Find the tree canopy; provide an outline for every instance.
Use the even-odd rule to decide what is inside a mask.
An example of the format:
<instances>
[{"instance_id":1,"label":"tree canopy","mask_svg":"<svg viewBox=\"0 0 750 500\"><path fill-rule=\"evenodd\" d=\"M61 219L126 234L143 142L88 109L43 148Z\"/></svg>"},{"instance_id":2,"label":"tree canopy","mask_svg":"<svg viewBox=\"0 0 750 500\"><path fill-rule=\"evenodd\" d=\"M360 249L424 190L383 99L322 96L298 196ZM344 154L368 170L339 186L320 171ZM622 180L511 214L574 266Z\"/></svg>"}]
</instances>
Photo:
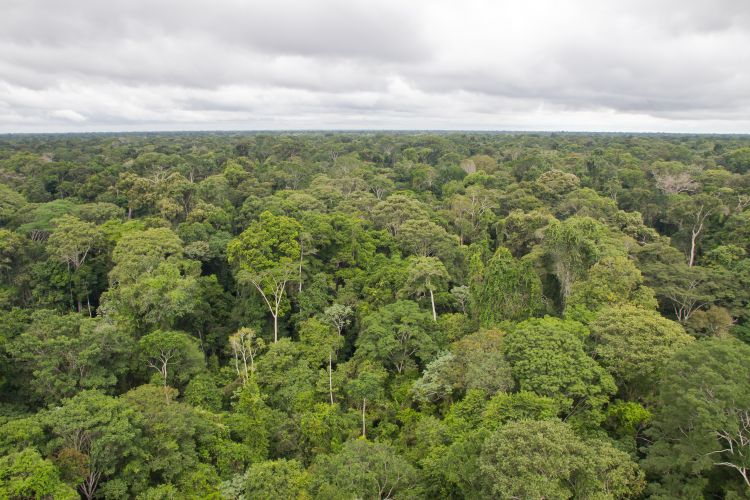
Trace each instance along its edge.
<instances>
[{"instance_id":1,"label":"tree canopy","mask_svg":"<svg viewBox=\"0 0 750 500\"><path fill-rule=\"evenodd\" d=\"M255 498L597 498L748 498L750 489L750 139L744 136L461 132L214 132L0 136L0 498L226 499Z\"/></svg>"}]
</instances>

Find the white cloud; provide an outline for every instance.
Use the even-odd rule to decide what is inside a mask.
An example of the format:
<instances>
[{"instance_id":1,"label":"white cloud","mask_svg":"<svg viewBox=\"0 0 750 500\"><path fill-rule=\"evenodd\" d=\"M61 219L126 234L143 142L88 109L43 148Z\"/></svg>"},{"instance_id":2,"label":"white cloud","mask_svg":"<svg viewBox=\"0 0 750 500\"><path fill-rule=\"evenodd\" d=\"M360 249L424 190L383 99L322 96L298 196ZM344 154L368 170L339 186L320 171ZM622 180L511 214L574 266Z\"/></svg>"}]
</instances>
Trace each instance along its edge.
<instances>
[{"instance_id":1,"label":"white cloud","mask_svg":"<svg viewBox=\"0 0 750 500\"><path fill-rule=\"evenodd\" d=\"M268 128L387 128L750 132L750 10L746 0L577 1L533 0L522 2L483 0L387 0L379 1L343 0L251 2L232 0L209 2L194 0L103 2L92 0L5 0L0 21L0 132L43 131Z\"/></svg>"},{"instance_id":2,"label":"white cloud","mask_svg":"<svg viewBox=\"0 0 750 500\"><path fill-rule=\"evenodd\" d=\"M50 113L50 117L57 118L73 122L84 122L87 120L85 116L79 113L74 110L68 109L59 109L61 110L56 110Z\"/></svg>"}]
</instances>

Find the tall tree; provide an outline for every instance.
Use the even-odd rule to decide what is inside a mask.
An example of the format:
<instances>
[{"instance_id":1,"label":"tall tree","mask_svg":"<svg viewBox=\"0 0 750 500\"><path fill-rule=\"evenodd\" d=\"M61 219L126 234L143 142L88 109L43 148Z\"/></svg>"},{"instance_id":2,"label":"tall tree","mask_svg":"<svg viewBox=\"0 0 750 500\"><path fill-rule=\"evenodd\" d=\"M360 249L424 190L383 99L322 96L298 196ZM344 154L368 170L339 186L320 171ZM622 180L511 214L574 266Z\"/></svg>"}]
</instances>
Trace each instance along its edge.
<instances>
[{"instance_id":1,"label":"tall tree","mask_svg":"<svg viewBox=\"0 0 750 500\"><path fill-rule=\"evenodd\" d=\"M565 317L586 323L592 320L599 310L610 305L632 304L646 309L655 310L657 305L653 290L645 285L645 280L640 271L629 257L621 256L608 256L603 258L590 268L588 274L588 279L578 282L574 285L565 310Z\"/></svg>"},{"instance_id":2,"label":"tall tree","mask_svg":"<svg viewBox=\"0 0 750 500\"><path fill-rule=\"evenodd\" d=\"M146 366L155 372L160 377L168 402L170 398L167 393L167 389L170 382L183 382L188 380L190 376L204 369L204 357L195 340L184 332L156 330L140 339L139 346Z\"/></svg>"},{"instance_id":3,"label":"tall tree","mask_svg":"<svg viewBox=\"0 0 750 500\"><path fill-rule=\"evenodd\" d=\"M367 432L367 416L368 402L370 409L385 396L384 385L388 375L383 368L367 360L359 362L351 360L346 363L339 365L336 375L343 379L338 382L343 385L345 394L350 403L360 411L361 417L361 436L365 439Z\"/></svg>"},{"instance_id":4,"label":"tall tree","mask_svg":"<svg viewBox=\"0 0 750 500\"><path fill-rule=\"evenodd\" d=\"M255 358L266 345L262 338L258 337L252 328L243 327L233 334L229 336L229 345L233 355L235 367L238 377L241 378L243 385L247 384L249 378L255 371Z\"/></svg>"},{"instance_id":5,"label":"tall tree","mask_svg":"<svg viewBox=\"0 0 750 500\"><path fill-rule=\"evenodd\" d=\"M344 340L339 331L328 324L324 323L316 318L310 318L301 324L299 330L300 341L303 345L306 356L310 359L312 366L319 366L324 363L327 363L327 369L328 385L330 404L334 404L332 372L333 374L333 361L337 353L343 345Z\"/></svg>"},{"instance_id":6,"label":"tall tree","mask_svg":"<svg viewBox=\"0 0 750 500\"><path fill-rule=\"evenodd\" d=\"M284 310L284 301L287 283L295 277L300 256L299 234L300 227L298 222L288 217L274 215L267 211L262 213L259 220L251 224L240 236L229 243L227 250L228 261L238 268L237 277L240 282L249 282L255 287L263 299L273 318L273 334L274 342L278 342L278 318Z\"/></svg>"},{"instance_id":7,"label":"tall tree","mask_svg":"<svg viewBox=\"0 0 750 500\"><path fill-rule=\"evenodd\" d=\"M352 317L354 313L353 309L349 306L335 303L325 309L323 316L325 320L335 328L340 336L343 332L343 331L351 322Z\"/></svg>"},{"instance_id":8,"label":"tall tree","mask_svg":"<svg viewBox=\"0 0 750 500\"><path fill-rule=\"evenodd\" d=\"M670 221L677 225L679 230L688 233L689 241L689 249L687 253L687 262L689 267L695 265L700 238L704 235L711 217L719 213L724 209L720 199L708 194L689 195L681 194L671 197L668 209L668 217Z\"/></svg>"},{"instance_id":9,"label":"tall tree","mask_svg":"<svg viewBox=\"0 0 750 500\"><path fill-rule=\"evenodd\" d=\"M103 242L103 234L94 224L83 221L74 216L66 215L53 221L54 229L47 242L48 251L60 262L66 264L73 273L77 273L95 248ZM82 311L82 303L79 295L77 300L78 312Z\"/></svg>"},{"instance_id":10,"label":"tall tree","mask_svg":"<svg viewBox=\"0 0 750 500\"><path fill-rule=\"evenodd\" d=\"M420 257L414 259L410 262L409 273L404 291L418 295L429 294L431 306L433 321L437 321L437 317L434 294L435 290L446 287L449 278L447 270L441 261L436 257Z\"/></svg>"}]
</instances>

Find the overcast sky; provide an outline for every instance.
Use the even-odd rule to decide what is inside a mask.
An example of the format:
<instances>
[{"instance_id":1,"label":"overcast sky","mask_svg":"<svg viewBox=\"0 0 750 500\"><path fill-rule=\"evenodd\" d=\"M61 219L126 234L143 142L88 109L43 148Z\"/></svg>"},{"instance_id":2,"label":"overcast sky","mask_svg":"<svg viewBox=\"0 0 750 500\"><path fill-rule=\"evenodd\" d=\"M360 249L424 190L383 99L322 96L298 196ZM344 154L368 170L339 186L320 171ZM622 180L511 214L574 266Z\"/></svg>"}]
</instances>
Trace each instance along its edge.
<instances>
[{"instance_id":1,"label":"overcast sky","mask_svg":"<svg viewBox=\"0 0 750 500\"><path fill-rule=\"evenodd\" d=\"M210 0L0 0L0 132L249 129L437 129L643 131L750 133L750 0L453 0Z\"/></svg>"}]
</instances>

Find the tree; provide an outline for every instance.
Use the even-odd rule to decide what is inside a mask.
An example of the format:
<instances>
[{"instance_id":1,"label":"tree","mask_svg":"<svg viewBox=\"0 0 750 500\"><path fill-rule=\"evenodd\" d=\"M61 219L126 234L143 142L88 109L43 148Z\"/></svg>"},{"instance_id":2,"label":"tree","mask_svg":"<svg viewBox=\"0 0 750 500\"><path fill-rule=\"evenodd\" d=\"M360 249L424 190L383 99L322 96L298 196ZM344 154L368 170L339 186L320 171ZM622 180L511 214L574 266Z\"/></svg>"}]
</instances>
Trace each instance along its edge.
<instances>
[{"instance_id":1,"label":"tree","mask_svg":"<svg viewBox=\"0 0 750 500\"><path fill-rule=\"evenodd\" d=\"M23 249L25 245L25 238L20 234L4 229L0 229L0 283L12 284L13 276L17 274L17 270L21 267Z\"/></svg>"},{"instance_id":2,"label":"tree","mask_svg":"<svg viewBox=\"0 0 750 500\"><path fill-rule=\"evenodd\" d=\"M448 256L454 249L457 246L458 242L454 236L449 235L445 229L431 221L420 219L409 219L400 226L398 234L396 238L401 248L407 253L420 257L427 257L436 256L444 258Z\"/></svg>"},{"instance_id":3,"label":"tree","mask_svg":"<svg viewBox=\"0 0 750 500\"><path fill-rule=\"evenodd\" d=\"M466 314L466 307L470 302L470 288L466 285L459 285L451 288L450 292L455 301L460 305L462 314Z\"/></svg>"},{"instance_id":4,"label":"tree","mask_svg":"<svg viewBox=\"0 0 750 500\"><path fill-rule=\"evenodd\" d=\"M645 285L645 281L640 271L631 260L623 256L615 256L603 258L589 269L588 279L576 283L568 300L565 312L565 317L587 323L592 320L599 310L610 305L632 304L646 309L655 310L657 305L653 290Z\"/></svg>"},{"instance_id":5,"label":"tree","mask_svg":"<svg viewBox=\"0 0 750 500\"><path fill-rule=\"evenodd\" d=\"M0 183L0 224L6 225L21 207L22 208L27 203L24 197L20 194L4 184Z\"/></svg>"},{"instance_id":6,"label":"tree","mask_svg":"<svg viewBox=\"0 0 750 500\"><path fill-rule=\"evenodd\" d=\"M253 223L237 238L230 242L227 249L228 261L239 269L237 276L240 282L249 282L257 289L267 306L273 318L274 343L278 341L278 317L283 312L284 298L287 283L293 278L300 255L299 239L300 225L293 219L283 216L276 216L266 211L261 214L260 220Z\"/></svg>"},{"instance_id":7,"label":"tree","mask_svg":"<svg viewBox=\"0 0 750 500\"><path fill-rule=\"evenodd\" d=\"M302 292L303 288L303 266L306 257L311 257L316 255L320 247L330 242L333 227L331 226L329 217L311 209L303 212L298 218L300 222L299 242L300 246L300 256L298 266L298 292Z\"/></svg>"},{"instance_id":8,"label":"tree","mask_svg":"<svg viewBox=\"0 0 750 500\"><path fill-rule=\"evenodd\" d=\"M422 377L415 381L412 387L412 391L416 400L425 403L449 399L456 387L458 377L457 373L456 359L455 355L449 352L445 352L440 354L434 359L426 365Z\"/></svg>"},{"instance_id":9,"label":"tree","mask_svg":"<svg viewBox=\"0 0 750 500\"><path fill-rule=\"evenodd\" d=\"M474 308L478 315L483 326L490 327L505 320L520 321L537 314L543 310L542 290L541 281L535 271L530 260L518 260L513 257L508 249L500 247L479 273L471 278L482 283L475 290L473 300Z\"/></svg>"},{"instance_id":10,"label":"tree","mask_svg":"<svg viewBox=\"0 0 750 500\"><path fill-rule=\"evenodd\" d=\"M433 257L420 257L412 260L409 269L409 273L404 291L420 295L429 294L432 312L433 321L437 321L437 315L435 306L434 291L445 286L449 278L448 273L440 259Z\"/></svg>"},{"instance_id":11,"label":"tree","mask_svg":"<svg viewBox=\"0 0 750 500\"><path fill-rule=\"evenodd\" d=\"M697 266L690 267L685 262L656 262L654 263L645 263L643 267L647 282L653 289L662 306L667 310L671 309L676 320L685 325L696 311L708 307L716 302L722 292L730 288L730 277L723 270Z\"/></svg>"},{"instance_id":12,"label":"tree","mask_svg":"<svg viewBox=\"0 0 750 500\"><path fill-rule=\"evenodd\" d=\"M256 375L250 379L257 382L266 399L267 404L275 409L279 409L291 413L310 406L314 395L314 384L316 377L316 372L304 356L305 352L300 342L292 342L289 338L284 338L275 343L270 344L266 352L259 359L256 365Z\"/></svg>"},{"instance_id":13,"label":"tree","mask_svg":"<svg viewBox=\"0 0 750 500\"><path fill-rule=\"evenodd\" d=\"M379 202L374 208L372 212L373 219L378 226L389 230L393 236L397 236L402 225L409 219L426 219L426 212L421 203L417 200L401 194L392 194L385 199Z\"/></svg>"},{"instance_id":14,"label":"tree","mask_svg":"<svg viewBox=\"0 0 750 500\"><path fill-rule=\"evenodd\" d=\"M582 441L567 424L554 420L522 420L507 424L491 435L484 443L479 462L486 494L498 498L620 498L639 495L645 486L644 474L626 453L618 450L605 441Z\"/></svg>"},{"instance_id":15,"label":"tree","mask_svg":"<svg viewBox=\"0 0 750 500\"><path fill-rule=\"evenodd\" d=\"M505 391L514 388L514 383L510 366L504 356L503 346L505 333L498 330L482 330L472 333L453 343L450 348L456 358L457 378L456 383L457 387L465 391L476 389L482 390L486 395L492 395L499 391Z\"/></svg>"},{"instance_id":16,"label":"tree","mask_svg":"<svg viewBox=\"0 0 750 500\"><path fill-rule=\"evenodd\" d=\"M109 275L110 279L110 284L114 286L134 283L140 276L154 271L165 261L172 261L181 259L183 255L182 241L172 230L164 228L153 228L142 231L137 230L126 232L118 241L112 252L112 260L114 265Z\"/></svg>"},{"instance_id":17,"label":"tree","mask_svg":"<svg viewBox=\"0 0 750 500\"><path fill-rule=\"evenodd\" d=\"M9 419L0 426L0 454L5 455L17 451L21 451L27 448L39 447L45 438L45 430L43 426L42 415L38 415L34 414L26 417L15 418Z\"/></svg>"},{"instance_id":18,"label":"tree","mask_svg":"<svg viewBox=\"0 0 750 500\"><path fill-rule=\"evenodd\" d=\"M62 216L74 213L75 209L75 205L72 201L61 199L43 203L28 205L28 212L20 219L26 222L18 227L18 231L26 234L34 241L44 241L54 229L53 221L62 217ZM22 215L18 214L19 218Z\"/></svg>"},{"instance_id":19,"label":"tree","mask_svg":"<svg viewBox=\"0 0 750 500\"><path fill-rule=\"evenodd\" d=\"M352 307L334 303L325 309L323 315L325 320L335 328L339 335L342 335L344 329L351 323L351 319L354 313Z\"/></svg>"},{"instance_id":20,"label":"tree","mask_svg":"<svg viewBox=\"0 0 750 500\"><path fill-rule=\"evenodd\" d=\"M343 346L344 340L339 331L315 318L310 318L301 324L299 330L300 341L309 359L314 366L327 362L328 387L329 391L330 405L334 404L332 372L333 374L332 362L337 352Z\"/></svg>"},{"instance_id":21,"label":"tree","mask_svg":"<svg viewBox=\"0 0 750 500\"><path fill-rule=\"evenodd\" d=\"M255 367L254 360L258 353L265 348L265 343L262 338L258 337L252 328L243 327L229 337L229 343L234 359L235 369L238 375L241 379L244 386L247 383L249 376L255 372ZM248 359L250 364L248 368Z\"/></svg>"},{"instance_id":22,"label":"tree","mask_svg":"<svg viewBox=\"0 0 750 500\"><path fill-rule=\"evenodd\" d=\"M658 476L663 494L681 496L690 491L697 493L714 490L728 491L733 481L738 480L745 485L745 493L750 490L750 417L748 413L750 406L750 366L747 362L750 352L750 347L732 338L711 338L688 344L666 363L660 383L656 407L651 428L647 432L654 443L648 450L648 456L644 464L647 469Z\"/></svg>"},{"instance_id":23,"label":"tree","mask_svg":"<svg viewBox=\"0 0 750 500\"><path fill-rule=\"evenodd\" d=\"M524 211L516 209L511 211L507 216L498 223L496 232L497 232L499 243L510 250L514 257L520 257L528 253L532 248L543 240L545 228L555 219L553 215L544 210L538 210Z\"/></svg>"},{"instance_id":24,"label":"tree","mask_svg":"<svg viewBox=\"0 0 750 500\"><path fill-rule=\"evenodd\" d=\"M176 234L166 228L155 228L142 231L129 231L120 238L113 251L112 258L114 265L109 274L110 289L103 294L100 310L103 314L131 326L139 333L144 333L152 328L171 329L177 320L189 314L198 307L200 299L199 277L201 269L199 262L184 258L182 242Z\"/></svg>"},{"instance_id":25,"label":"tree","mask_svg":"<svg viewBox=\"0 0 750 500\"><path fill-rule=\"evenodd\" d=\"M52 462L41 457L37 451L29 447L19 452L15 452L0 458L0 498L27 498L73 500L80 498L76 491L65 483L60 477L60 472Z\"/></svg>"},{"instance_id":26,"label":"tree","mask_svg":"<svg viewBox=\"0 0 750 500\"><path fill-rule=\"evenodd\" d=\"M94 224L83 221L71 215L66 215L53 221L54 229L47 242L47 248L51 255L60 262L67 265L69 270L73 268L73 273L77 273L86 260L95 248L102 243L103 234ZM82 311L82 304L79 297L78 302L78 312Z\"/></svg>"},{"instance_id":27,"label":"tree","mask_svg":"<svg viewBox=\"0 0 750 500\"><path fill-rule=\"evenodd\" d=\"M349 438L356 436L357 420L357 414L350 412L343 412L338 405L316 403L311 410L306 411L300 418L300 431L303 449L307 458L311 461L318 455L333 452L340 449L342 444Z\"/></svg>"},{"instance_id":28,"label":"tree","mask_svg":"<svg viewBox=\"0 0 750 500\"><path fill-rule=\"evenodd\" d=\"M649 390L657 381L665 360L694 340L684 330L680 324L664 318L655 311L645 309L630 305L621 305L603 308L590 325L593 354L615 379L621 389L625 389L632 395Z\"/></svg>"},{"instance_id":29,"label":"tree","mask_svg":"<svg viewBox=\"0 0 750 500\"><path fill-rule=\"evenodd\" d=\"M535 187L539 197L543 199L554 201L567 194L577 189L580 185L580 179L574 174L554 169L545 172L540 175L535 182Z\"/></svg>"},{"instance_id":30,"label":"tree","mask_svg":"<svg viewBox=\"0 0 750 500\"><path fill-rule=\"evenodd\" d=\"M225 427L217 419L207 412L197 410L187 404L173 400L178 391L169 387L166 391L168 404L164 404L164 394L161 388L148 384L133 389L122 396L122 400L142 417L142 448L147 459L139 466L153 484L175 484L182 491L187 485L191 485L191 490L199 488L207 491L194 491L195 496L207 498L220 480L213 463L220 462L221 451L227 438ZM198 474L205 477L201 480L195 477ZM199 485L208 481L208 487ZM135 484L136 489L144 486Z\"/></svg>"},{"instance_id":31,"label":"tree","mask_svg":"<svg viewBox=\"0 0 750 500\"><path fill-rule=\"evenodd\" d=\"M79 457L83 470L83 478L78 487L82 494L89 500L94 497L101 482L135 473L140 467L135 464L142 459L142 451L140 447L141 421L136 412L125 403L96 391L91 390L81 392L47 414L44 419L53 436L49 444L53 451Z\"/></svg>"},{"instance_id":32,"label":"tree","mask_svg":"<svg viewBox=\"0 0 750 500\"><path fill-rule=\"evenodd\" d=\"M244 476L245 482L245 492L246 498L285 498L290 499L302 497L307 489L308 475L300 463L296 460L279 459L277 460L259 462L251 465Z\"/></svg>"},{"instance_id":33,"label":"tree","mask_svg":"<svg viewBox=\"0 0 750 500\"><path fill-rule=\"evenodd\" d=\"M465 190L465 194L455 194L451 199L451 206L450 210L454 225L458 229L461 243L480 241L493 217L492 209L497 205L496 193L478 185L473 185Z\"/></svg>"},{"instance_id":34,"label":"tree","mask_svg":"<svg viewBox=\"0 0 750 500\"><path fill-rule=\"evenodd\" d=\"M362 438L366 437L366 415L368 400L371 405L384 397L384 390L383 386L388 375L386 371L381 367L367 361L357 363L350 360L347 364L341 365L337 372L337 376L346 377L343 381L344 391L348 399L360 410L361 416L361 422Z\"/></svg>"},{"instance_id":35,"label":"tree","mask_svg":"<svg viewBox=\"0 0 750 500\"><path fill-rule=\"evenodd\" d=\"M519 324L505 336L503 344L506 358L511 363L513 376L517 381L521 390L532 391L540 395L551 397L560 404L561 411L567 415L579 414L583 412L595 420L602 418L600 408L616 390L612 377L599 365L584 352L584 341L588 335L587 329L578 322L548 317L538 319L530 319Z\"/></svg>"},{"instance_id":36,"label":"tree","mask_svg":"<svg viewBox=\"0 0 750 500\"><path fill-rule=\"evenodd\" d=\"M230 454L231 465L235 469L240 463L243 469L245 464L259 462L268 458L274 424L273 419L278 418L278 414L273 411L264 401L258 386L252 378L245 385L241 387L232 406L232 412L222 417L222 422L229 430L229 436L237 443L235 452Z\"/></svg>"},{"instance_id":37,"label":"tree","mask_svg":"<svg viewBox=\"0 0 750 500\"><path fill-rule=\"evenodd\" d=\"M319 498L375 498L382 499L408 497L415 485L417 475L415 470L409 462L397 454L395 450L387 444L368 441L364 439L355 439L346 442L338 453L319 456L312 465L312 489Z\"/></svg>"},{"instance_id":38,"label":"tree","mask_svg":"<svg viewBox=\"0 0 750 500\"><path fill-rule=\"evenodd\" d=\"M34 312L30 326L10 344L9 349L16 359L31 375L31 388L45 403L55 403L84 389L97 389L107 390L116 384L118 376L123 374L127 367L126 355L133 349L133 339L116 326L97 318L82 318L79 314L58 315L46 309Z\"/></svg>"},{"instance_id":39,"label":"tree","mask_svg":"<svg viewBox=\"0 0 750 500\"><path fill-rule=\"evenodd\" d=\"M689 249L687 263L690 268L695 264L697 253L699 240L703 235L709 221L710 217L720 212L723 208L720 200L713 196L706 194L701 194L692 196L681 194L683 195L674 195L670 200L668 211L668 216L670 221L676 224L679 230L689 232L690 245Z\"/></svg>"},{"instance_id":40,"label":"tree","mask_svg":"<svg viewBox=\"0 0 750 500\"><path fill-rule=\"evenodd\" d=\"M380 201L387 195L395 189L395 185L393 181L386 176L381 174L377 174L366 180L370 190L374 194L378 201Z\"/></svg>"},{"instance_id":41,"label":"tree","mask_svg":"<svg viewBox=\"0 0 750 500\"><path fill-rule=\"evenodd\" d=\"M363 319L363 328L356 342L358 354L366 358L370 358L391 366L399 373L403 372L415 358L423 362L428 360L434 352L435 346L433 339L429 336L429 315L421 311L416 303L411 301L398 301L380 308Z\"/></svg>"},{"instance_id":42,"label":"tree","mask_svg":"<svg viewBox=\"0 0 750 500\"><path fill-rule=\"evenodd\" d=\"M222 396L217 379L211 373L199 373L191 378L184 391L184 401L197 408L201 408L218 414L222 409Z\"/></svg>"},{"instance_id":43,"label":"tree","mask_svg":"<svg viewBox=\"0 0 750 500\"><path fill-rule=\"evenodd\" d=\"M553 420L559 412L558 404L553 398L538 395L532 392L522 390L515 393L500 392L496 394L488 401L485 409L482 414L483 426L490 430L497 430L508 423L529 420Z\"/></svg>"},{"instance_id":44,"label":"tree","mask_svg":"<svg viewBox=\"0 0 750 500\"><path fill-rule=\"evenodd\" d=\"M656 187L665 194L670 195L685 193L691 193L697 191L700 186L693 178L689 172L681 172L677 173L673 173L655 174Z\"/></svg>"},{"instance_id":45,"label":"tree","mask_svg":"<svg viewBox=\"0 0 750 500\"><path fill-rule=\"evenodd\" d=\"M727 167L732 171L742 173L750 171L750 147L741 147L728 152L724 157L724 161Z\"/></svg>"},{"instance_id":46,"label":"tree","mask_svg":"<svg viewBox=\"0 0 750 500\"><path fill-rule=\"evenodd\" d=\"M167 388L170 382L182 383L188 380L190 376L202 370L205 366L204 357L195 340L186 333L177 331L164 331L158 330L143 337L139 342L139 348L146 365L160 376L168 403L169 399Z\"/></svg>"},{"instance_id":47,"label":"tree","mask_svg":"<svg viewBox=\"0 0 750 500\"><path fill-rule=\"evenodd\" d=\"M553 266L553 273L557 278L560 285L563 304L565 304L575 282L585 277L587 270L601 257L607 236L607 229L600 223L588 217L572 217L562 222L554 221L547 227L543 244Z\"/></svg>"},{"instance_id":48,"label":"tree","mask_svg":"<svg viewBox=\"0 0 750 500\"><path fill-rule=\"evenodd\" d=\"M705 310L698 310L691 316L690 320L687 324L687 327L692 334L696 336L721 336L726 335L735 324L735 320L727 309L719 306L712 305Z\"/></svg>"}]
</instances>

